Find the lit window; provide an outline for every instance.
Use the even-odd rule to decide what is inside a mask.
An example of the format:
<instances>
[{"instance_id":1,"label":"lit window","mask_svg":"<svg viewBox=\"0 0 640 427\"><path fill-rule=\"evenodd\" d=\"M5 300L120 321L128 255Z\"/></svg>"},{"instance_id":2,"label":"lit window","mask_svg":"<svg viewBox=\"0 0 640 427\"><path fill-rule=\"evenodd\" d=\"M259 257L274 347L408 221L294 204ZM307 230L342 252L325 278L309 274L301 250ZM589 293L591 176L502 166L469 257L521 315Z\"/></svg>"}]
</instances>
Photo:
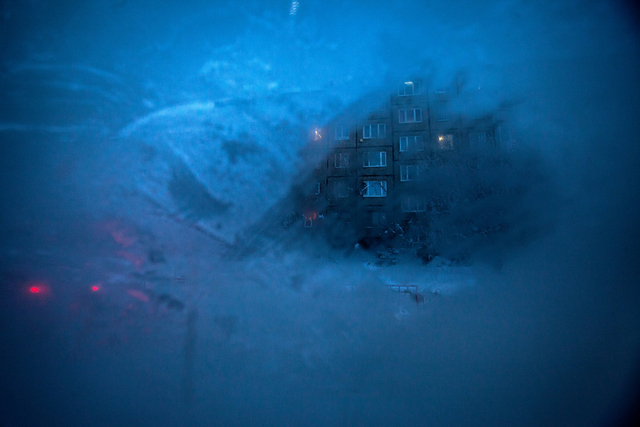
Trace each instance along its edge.
<instances>
[{"instance_id":1,"label":"lit window","mask_svg":"<svg viewBox=\"0 0 640 427\"><path fill-rule=\"evenodd\" d=\"M415 95L419 93L419 83L417 82L405 82L399 86L398 91L398 95L401 96L410 96Z\"/></svg>"},{"instance_id":2,"label":"lit window","mask_svg":"<svg viewBox=\"0 0 640 427\"><path fill-rule=\"evenodd\" d=\"M364 187L361 192L364 197L387 197L387 181L364 181Z\"/></svg>"},{"instance_id":3,"label":"lit window","mask_svg":"<svg viewBox=\"0 0 640 427\"><path fill-rule=\"evenodd\" d=\"M415 108L411 109L398 109L398 115L399 123L413 123L422 122L422 112L421 108Z\"/></svg>"},{"instance_id":4,"label":"lit window","mask_svg":"<svg viewBox=\"0 0 640 427\"><path fill-rule=\"evenodd\" d=\"M335 140L349 140L349 128L346 126L336 126L335 129Z\"/></svg>"},{"instance_id":5,"label":"lit window","mask_svg":"<svg viewBox=\"0 0 640 427\"><path fill-rule=\"evenodd\" d=\"M440 149L445 150L450 150L454 148L453 141L453 134L446 134L442 135L438 135L438 145Z\"/></svg>"},{"instance_id":6,"label":"lit window","mask_svg":"<svg viewBox=\"0 0 640 427\"><path fill-rule=\"evenodd\" d=\"M334 155L334 167L337 168L348 168L349 166L349 153L337 153L335 154Z\"/></svg>"},{"instance_id":7,"label":"lit window","mask_svg":"<svg viewBox=\"0 0 640 427\"><path fill-rule=\"evenodd\" d=\"M318 214L315 212L311 212L304 215L304 227L309 228L313 227L314 223L314 221L318 218Z\"/></svg>"},{"instance_id":8,"label":"lit window","mask_svg":"<svg viewBox=\"0 0 640 427\"><path fill-rule=\"evenodd\" d=\"M416 197L405 197L402 201L401 207L403 212L425 212L427 207L426 200L422 198Z\"/></svg>"},{"instance_id":9,"label":"lit window","mask_svg":"<svg viewBox=\"0 0 640 427\"><path fill-rule=\"evenodd\" d=\"M386 124L373 124L371 125L365 125L363 128L363 139L386 138Z\"/></svg>"},{"instance_id":10,"label":"lit window","mask_svg":"<svg viewBox=\"0 0 640 427\"><path fill-rule=\"evenodd\" d=\"M382 151L383 152L369 152L365 153L363 164L364 167L387 167L387 159L386 152Z\"/></svg>"},{"instance_id":11,"label":"lit window","mask_svg":"<svg viewBox=\"0 0 640 427\"><path fill-rule=\"evenodd\" d=\"M418 172L418 168L417 165L401 165L400 168L401 181L411 181L417 179Z\"/></svg>"},{"instance_id":12,"label":"lit window","mask_svg":"<svg viewBox=\"0 0 640 427\"><path fill-rule=\"evenodd\" d=\"M401 152L414 151L424 151L424 145L422 136L405 136L399 138L400 145L399 149Z\"/></svg>"},{"instance_id":13,"label":"lit window","mask_svg":"<svg viewBox=\"0 0 640 427\"><path fill-rule=\"evenodd\" d=\"M290 15L294 16L298 13L297 12L299 6L299 2L297 1L292 1L292 3L290 7Z\"/></svg>"}]
</instances>

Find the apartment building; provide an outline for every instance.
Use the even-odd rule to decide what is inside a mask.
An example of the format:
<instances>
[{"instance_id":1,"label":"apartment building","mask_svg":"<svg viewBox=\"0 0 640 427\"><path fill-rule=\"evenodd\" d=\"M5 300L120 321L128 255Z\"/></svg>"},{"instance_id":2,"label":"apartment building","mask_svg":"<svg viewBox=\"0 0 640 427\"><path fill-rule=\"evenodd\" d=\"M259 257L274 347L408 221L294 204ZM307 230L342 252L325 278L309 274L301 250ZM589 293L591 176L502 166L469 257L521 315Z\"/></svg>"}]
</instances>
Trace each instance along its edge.
<instances>
[{"instance_id":1,"label":"apartment building","mask_svg":"<svg viewBox=\"0 0 640 427\"><path fill-rule=\"evenodd\" d=\"M348 109L326 125L311 130L306 155L314 169L310 177L304 184L298 199L306 228L330 226L338 221L349 224L356 232L358 238L390 238L406 224L414 222L419 215L430 210L421 184L429 168L463 150L486 150L498 146L498 123L493 115L476 116L472 113L475 94L467 90L463 92L456 85L439 89L427 88L420 79L401 82L391 95L380 98L371 97Z\"/></svg>"}]
</instances>

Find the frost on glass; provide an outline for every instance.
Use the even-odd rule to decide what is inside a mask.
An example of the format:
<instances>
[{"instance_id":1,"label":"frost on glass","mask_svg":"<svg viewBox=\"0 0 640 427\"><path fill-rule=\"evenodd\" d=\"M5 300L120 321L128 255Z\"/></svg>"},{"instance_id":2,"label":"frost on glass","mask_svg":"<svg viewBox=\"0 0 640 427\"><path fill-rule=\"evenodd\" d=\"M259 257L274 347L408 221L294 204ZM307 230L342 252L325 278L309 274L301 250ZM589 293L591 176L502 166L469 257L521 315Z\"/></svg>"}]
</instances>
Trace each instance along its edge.
<instances>
[{"instance_id":1,"label":"frost on glass","mask_svg":"<svg viewBox=\"0 0 640 427\"><path fill-rule=\"evenodd\" d=\"M633 362L638 354L637 228L638 100L637 14L623 3L602 0L518 1L273 1L27 0L0 2L0 403L0 425L386 425L614 425L626 407ZM355 155L359 146L371 156Z\"/></svg>"}]
</instances>

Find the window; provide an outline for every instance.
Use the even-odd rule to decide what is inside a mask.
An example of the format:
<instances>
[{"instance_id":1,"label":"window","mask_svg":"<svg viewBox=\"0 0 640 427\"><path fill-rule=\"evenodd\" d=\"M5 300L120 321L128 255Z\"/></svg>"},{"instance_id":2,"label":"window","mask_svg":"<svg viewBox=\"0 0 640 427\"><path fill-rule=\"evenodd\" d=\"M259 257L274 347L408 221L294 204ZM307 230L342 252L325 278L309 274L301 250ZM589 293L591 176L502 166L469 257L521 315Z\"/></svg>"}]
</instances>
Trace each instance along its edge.
<instances>
[{"instance_id":1,"label":"window","mask_svg":"<svg viewBox=\"0 0 640 427\"><path fill-rule=\"evenodd\" d=\"M386 137L386 124L373 124L371 125L365 125L363 128L363 139L384 138Z\"/></svg>"},{"instance_id":2,"label":"window","mask_svg":"<svg viewBox=\"0 0 640 427\"><path fill-rule=\"evenodd\" d=\"M418 166L416 165L401 165L400 168L401 181L411 181L417 179L418 173Z\"/></svg>"},{"instance_id":3,"label":"window","mask_svg":"<svg viewBox=\"0 0 640 427\"><path fill-rule=\"evenodd\" d=\"M474 147L481 147L483 148L487 146L487 134L484 132L480 132L478 133L470 133L469 136L469 141L471 146Z\"/></svg>"},{"instance_id":4,"label":"window","mask_svg":"<svg viewBox=\"0 0 640 427\"><path fill-rule=\"evenodd\" d=\"M387 181L364 181L364 187L361 193L364 197L387 197Z\"/></svg>"},{"instance_id":5,"label":"window","mask_svg":"<svg viewBox=\"0 0 640 427\"><path fill-rule=\"evenodd\" d=\"M399 123L407 123L422 122L422 108L414 108L412 109L398 109L398 115Z\"/></svg>"},{"instance_id":6,"label":"window","mask_svg":"<svg viewBox=\"0 0 640 427\"><path fill-rule=\"evenodd\" d=\"M317 212L310 212L304 215L304 226L305 228L309 228L313 227L314 223L314 222L318 217L318 216Z\"/></svg>"},{"instance_id":7,"label":"window","mask_svg":"<svg viewBox=\"0 0 640 427\"><path fill-rule=\"evenodd\" d=\"M440 149L445 150L450 150L454 148L453 141L453 134L446 134L442 135L438 135L438 145Z\"/></svg>"},{"instance_id":8,"label":"window","mask_svg":"<svg viewBox=\"0 0 640 427\"><path fill-rule=\"evenodd\" d=\"M349 153L335 153L334 156L334 167L337 168L348 168L349 166Z\"/></svg>"},{"instance_id":9,"label":"window","mask_svg":"<svg viewBox=\"0 0 640 427\"><path fill-rule=\"evenodd\" d=\"M321 193L321 184L320 182L316 182L314 192L315 195L320 195Z\"/></svg>"},{"instance_id":10,"label":"window","mask_svg":"<svg viewBox=\"0 0 640 427\"><path fill-rule=\"evenodd\" d=\"M335 129L335 140L349 140L349 128L346 126L336 126Z\"/></svg>"},{"instance_id":11,"label":"window","mask_svg":"<svg viewBox=\"0 0 640 427\"><path fill-rule=\"evenodd\" d=\"M335 198L345 198L349 197L349 192L350 190L347 182L343 181L334 181L333 186L333 194Z\"/></svg>"},{"instance_id":12,"label":"window","mask_svg":"<svg viewBox=\"0 0 640 427\"><path fill-rule=\"evenodd\" d=\"M400 145L399 149L401 152L414 151L424 151L424 142L422 136L404 136L399 139Z\"/></svg>"},{"instance_id":13,"label":"window","mask_svg":"<svg viewBox=\"0 0 640 427\"><path fill-rule=\"evenodd\" d=\"M410 196L403 198L401 206L403 212L425 212L427 207L426 200L422 198Z\"/></svg>"},{"instance_id":14,"label":"window","mask_svg":"<svg viewBox=\"0 0 640 427\"><path fill-rule=\"evenodd\" d=\"M373 211L372 213L371 211L371 222L372 226L383 226L387 224L387 222L386 213L384 212Z\"/></svg>"},{"instance_id":15,"label":"window","mask_svg":"<svg viewBox=\"0 0 640 427\"><path fill-rule=\"evenodd\" d=\"M419 83L417 82L405 82L399 86L398 91L398 95L401 96L408 96L417 95L419 92Z\"/></svg>"},{"instance_id":16,"label":"window","mask_svg":"<svg viewBox=\"0 0 640 427\"><path fill-rule=\"evenodd\" d=\"M387 167L387 159L386 152L382 151L383 152L369 152L365 153L363 163L363 167Z\"/></svg>"},{"instance_id":17,"label":"window","mask_svg":"<svg viewBox=\"0 0 640 427\"><path fill-rule=\"evenodd\" d=\"M290 8L290 15L295 16L297 12L297 10L299 6L299 2L297 1L292 1Z\"/></svg>"},{"instance_id":18,"label":"window","mask_svg":"<svg viewBox=\"0 0 640 427\"><path fill-rule=\"evenodd\" d=\"M435 100L438 102L446 102L448 101L448 97L447 90L445 89L436 89L435 92Z\"/></svg>"}]
</instances>

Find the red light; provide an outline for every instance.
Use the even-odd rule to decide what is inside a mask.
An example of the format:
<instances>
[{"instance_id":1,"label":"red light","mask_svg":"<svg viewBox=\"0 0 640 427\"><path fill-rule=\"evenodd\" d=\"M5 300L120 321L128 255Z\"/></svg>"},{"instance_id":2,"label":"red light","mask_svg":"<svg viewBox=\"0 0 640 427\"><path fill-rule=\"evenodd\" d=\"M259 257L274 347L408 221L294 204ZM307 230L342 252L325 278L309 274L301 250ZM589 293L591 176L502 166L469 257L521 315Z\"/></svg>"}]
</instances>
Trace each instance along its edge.
<instances>
[{"instance_id":1,"label":"red light","mask_svg":"<svg viewBox=\"0 0 640 427\"><path fill-rule=\"evenodd\" d=\"M37 282L33 283L33 282L25 288L25 292L27 292L35 296L36 295L43 298L50 295L50 289L48 285L48 284L41 282Z\"/></svg>"},{"instance_id":2,"label":"red light","mask_svg":"<svg viewBox=\"0 0 640 427\"><path fill-rule=\"evenodd\" d=\"M101 288L97 285L93 285L91 288L91 290L94 292L96 292Z\"/></svg>"}]
</instances>

